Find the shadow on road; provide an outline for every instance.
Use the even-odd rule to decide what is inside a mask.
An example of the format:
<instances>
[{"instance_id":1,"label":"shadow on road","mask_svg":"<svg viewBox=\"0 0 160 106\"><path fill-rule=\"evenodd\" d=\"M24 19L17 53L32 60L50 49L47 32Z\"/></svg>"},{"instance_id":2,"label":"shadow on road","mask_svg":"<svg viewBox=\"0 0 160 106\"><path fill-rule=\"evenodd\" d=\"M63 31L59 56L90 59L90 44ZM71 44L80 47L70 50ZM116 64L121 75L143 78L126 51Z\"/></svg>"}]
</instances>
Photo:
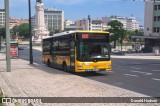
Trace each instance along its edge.
<instances>
[{"instance_id":1,"label":"shadow on road","mask_svg":"<svg viewBox=\"0 0 160 106\"><path fill-rule=\"evenodd\" d=\"M95 77L108 76L108 74L101 73L95 72L88 72L84 73L73 73L71 74L77 75L83 77Z\"/></svg>"}]
</instances>

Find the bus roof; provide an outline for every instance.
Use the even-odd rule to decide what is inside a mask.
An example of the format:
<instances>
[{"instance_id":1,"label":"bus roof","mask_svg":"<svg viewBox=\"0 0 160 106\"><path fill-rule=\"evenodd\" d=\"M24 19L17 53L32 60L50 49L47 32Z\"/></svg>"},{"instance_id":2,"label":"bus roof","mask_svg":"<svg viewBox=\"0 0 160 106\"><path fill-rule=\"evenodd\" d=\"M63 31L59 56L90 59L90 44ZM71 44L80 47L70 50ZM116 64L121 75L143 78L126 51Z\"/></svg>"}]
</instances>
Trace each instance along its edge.
<instances>
[{"instance_id":1,"label":"bus roof","mask_svg":"<svg viewBox=\"0 0 160 106\"><path fill-rule=\"evenodd\" d=\"M75 31L68 31L55 34L52 36L50 36L42 39L45 39L52 38L56 37L70 34L75 33L102 33L109 34L109 32L105 31L97 31L83 30L77 30Z\"/></svg>"}]
</instances>

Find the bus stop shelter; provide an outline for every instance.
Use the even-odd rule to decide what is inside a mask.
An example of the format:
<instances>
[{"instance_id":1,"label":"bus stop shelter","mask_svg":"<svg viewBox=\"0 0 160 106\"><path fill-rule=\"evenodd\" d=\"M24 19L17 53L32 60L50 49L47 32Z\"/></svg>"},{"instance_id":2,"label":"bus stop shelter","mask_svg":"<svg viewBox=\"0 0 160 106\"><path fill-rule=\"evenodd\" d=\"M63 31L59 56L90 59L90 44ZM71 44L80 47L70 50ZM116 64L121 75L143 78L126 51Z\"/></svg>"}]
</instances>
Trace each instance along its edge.
<instances>
[{"instance_id":1,"label":"bus stop shelter","mask_svg":"<svg viewBox=\"0 0 160 106\"><path fill-rule=\"evenodd\" d=\"M160 36L133 36L131 37L132 43L134 46L135 44L134 49L136 50L140 50L144 53L151 53L156 51L154 50L160 50Z\"/></svg>"}]
</instances>

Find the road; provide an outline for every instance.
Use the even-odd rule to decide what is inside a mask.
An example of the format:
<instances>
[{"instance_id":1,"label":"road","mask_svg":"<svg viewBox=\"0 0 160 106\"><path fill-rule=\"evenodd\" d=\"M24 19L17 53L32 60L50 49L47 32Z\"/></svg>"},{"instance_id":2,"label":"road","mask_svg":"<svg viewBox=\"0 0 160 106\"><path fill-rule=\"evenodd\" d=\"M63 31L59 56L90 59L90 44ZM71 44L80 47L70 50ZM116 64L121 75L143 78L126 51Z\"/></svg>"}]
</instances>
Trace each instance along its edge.
<instances>
[{"instance_id":1,"label":"road","mask_svg":"<svg viewBox=\"0 0 160 106\"><path fill-rule=\"evenodd\" d=\"M107 72L89 73L83 73L73 74L76 75L83 77L100 82L108 84L122 88L132 91L136 92L150 96L156 97L160 97L160 60L134 59L124 59L112 58L113 68L111 72ZM42 55L41 51L35 50L33 50L34 63L41 64L43 65L41 58ZM27 60L29 60L29 49L19 50L20 58ZM70 74L72 74L71 72Z\"/></svg>"}]
</instances>

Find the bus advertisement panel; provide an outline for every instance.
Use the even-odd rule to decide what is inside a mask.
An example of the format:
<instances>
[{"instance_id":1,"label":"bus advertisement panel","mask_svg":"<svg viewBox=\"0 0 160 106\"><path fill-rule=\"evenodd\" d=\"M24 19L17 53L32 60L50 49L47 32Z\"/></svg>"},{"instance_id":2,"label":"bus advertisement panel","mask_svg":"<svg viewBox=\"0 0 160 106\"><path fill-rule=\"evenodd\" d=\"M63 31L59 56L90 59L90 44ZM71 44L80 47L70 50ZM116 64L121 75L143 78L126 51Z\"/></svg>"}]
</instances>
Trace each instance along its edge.
<instances>
[{"instance_id":1,"label":"bus advertisement panel","mask_svg":"<svg viewBox=\"0 0 160 106\"><path fill-rule=\"evenodd\" d=\"M18 47L18 43L10 43L10 54L11 58L18 57L19 55Z\"/></svg>"}]
</instances>

